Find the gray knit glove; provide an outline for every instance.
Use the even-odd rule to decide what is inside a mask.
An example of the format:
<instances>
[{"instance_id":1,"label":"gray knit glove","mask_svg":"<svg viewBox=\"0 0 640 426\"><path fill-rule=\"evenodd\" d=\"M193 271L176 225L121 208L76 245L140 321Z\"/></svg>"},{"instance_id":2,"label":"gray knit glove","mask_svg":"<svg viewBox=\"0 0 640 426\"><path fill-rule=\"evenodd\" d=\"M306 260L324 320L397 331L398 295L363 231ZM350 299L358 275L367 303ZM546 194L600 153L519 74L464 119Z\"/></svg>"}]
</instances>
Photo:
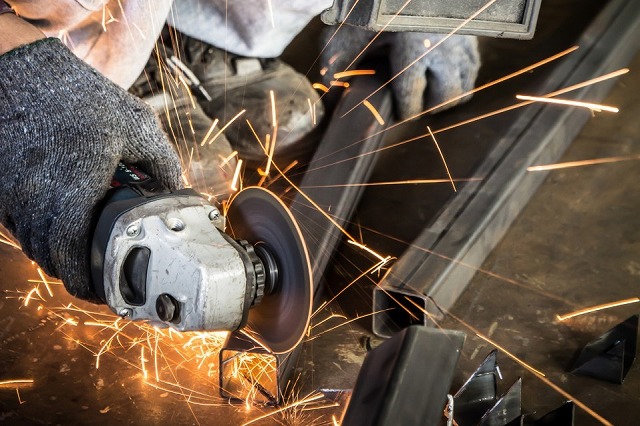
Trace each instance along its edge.
<instances>
[{"instance_id":1,"label":"gray knit glove","mask_svg":"<svg viewBox=\"0 0 640 426\"><path fill-rule=\"evenodd\" d=\"M391 83L396 105L397 112L401 119L409 118L432 106L442 103L473 89L480 65L477 38L457 35L449 38L405 71ZM370 53L384 49L389 58L392 76L396 75L442 39L446 35L408 32L404 33L382 33L350 69L357 69L358 62ZM322 39L327 47L322 54L321 66L327 68L323 78L328 85L335 73L343 71L374 37L376 33L344 25L330 42L330 37L335 33L336 27L325 28ZM446 105L445 109L467 100L469 96Z\"/></svg>"},{"instance_id":2,"label":"gray knit glove","mask_svg":"<svg viewBox=\"0 0 640 426\"><path fill-rule=\"evenodd\" d=\"M39 264L48 274L61 279L70 293L81 298L96 301L96 296L91 292L89 253L92 229L97 204L104 196L119 161L138 166L174 189L179 188L181 171L178 158L166 139L153 113L143 102L125 92L76 57L58 39L46 39L19 48L0 56L0 180L0 220L19 241L25 254Z\"/></svg>"}]
</instances>

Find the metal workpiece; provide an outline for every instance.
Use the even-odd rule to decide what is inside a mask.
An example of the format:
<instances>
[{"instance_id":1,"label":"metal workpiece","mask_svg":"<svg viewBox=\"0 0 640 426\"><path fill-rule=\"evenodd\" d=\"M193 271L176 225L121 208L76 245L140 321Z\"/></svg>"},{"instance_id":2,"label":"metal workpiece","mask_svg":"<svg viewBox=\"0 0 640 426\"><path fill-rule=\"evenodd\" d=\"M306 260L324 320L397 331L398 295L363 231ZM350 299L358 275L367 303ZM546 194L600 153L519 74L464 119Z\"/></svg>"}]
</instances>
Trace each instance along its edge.
<instances>
[{"instance_id":1,"label":"metal workpiece","mask_svg":"<svg viewBox=\"0 0 640 426\"><path fill-rule=\"evenodd\" d=\"M545 414L533 423L536 426L574 426L575 408L575 403L571 401L567 401L557 408Z\"/></svg>"},{"instance_id":2,"label":"metal workpiece","mask_svg":"<svg viewBox=\"0 0 640 426\"><path fill-rule=\"evenodd\" d=\"M234 330L242 325L256 284L245 264L246 253L228 241L209 219L211 206L199 196L160 198L138 206L122 214L113 225L109 242L105 250L103 273L106 302L113 311L119 314L126 312L131 320L147 320L182 331L205 330Z\"/></svg>"},{"instance_id":3,"label":"metal workpiece","mask_svg":"<svg viewBox=\"0 0 640 426\"><path fill-rule=\"evenodd\" d=\"M508 425L515 421L518 423L522 423L522 407L521 403L522 397L522 379L518 378L505 394L483 415L477 426L503 426Z\"/></svg>"},{"instance_id":4,"label":"metal workpiece","mask_svg":"<svg viewBox=\"0 0 640 426\"><path fill-rule=\"evenodd\" d=\"M273 354L255 341L244 335L237 333L230 333L219 353L219 386L221 396L237 403L244 403L248 401L255 405L276 405L280 403L282 394L279 384L279 368L281 355Z\"/></svg>"},{"instance_id":5,"label":"metal workpiece","mask_svg":"<svg viewBox=\"0 0 640 426\"><path fill-rule=\"evenodd\" d=\"M541 0L498 0L480 13L471 21L459 28L467 19L473 16L486 5L489 1L463 1L431 0L408 3L398 0L375 0L363 2L356 0L335 0L333 6L322 14L322 19L325 23L334 25L343 23L373 31L413 31L429 33L448 33L456 29L456 34L466 34L506 38L531 39L535 31Z\"/></svg>"},{"instance_id":6,"label":"metal workpiece","mask_svg":"<svg viewBox=\"0 0 640 426\"><path fill-rule=\"evenodd\" d=\"M498 397L497 390L497 382L499 377L499 373L497 361L497 350L493 350L489 354L483 361L478 368L468 379L460 389L453 396L454 404L453 417L458 425L462 426L478 424L479 420L496 402Z\"/></svg>"},{"instance_id":7,"label":"metal workpiece","mask_svg":"<svg viewBox=\"0 0 640 426\"><path fill-rule=\"evenodd\" d=\"M371 426L396 425L411 426L434 425L440 424L447 401L447 397L465 336L462 332L418 326L410 326L368 353L365 359L353 390L351 398L341 424L345 426Z\"/></svg>"},{"instance_id":8,"label":"metal workpiece","mask_svg":"<svg viewBox=\"0 0 640 426\"><path fill-rule=\"evenodd\" d=\"M418 304L429 307L429 297L444 309L450 309L465 289L469 281L547 176L546 172L529 173L526 167L556 162L591 116L585 109L532 105L521 111L517 117L497 135L495 144L472 173L482 179L467 183L448 201L403 254L374 290L374 300L382 300L385 296L376 293L382 292L399 301L407 294L424 299ZM545 94L583 82L625 67L638 51L640 35L640 2L632 0L613 0L607 4L575 43L581 47L558 63L548 77L538 83L534 90L538 93ZM609 92L616 80L607 80L572 92L571 99L598 102ZM394 318L382 314L374 316L374 331L383 330L388 334L389 324L393 325ZM399 323L391 331L401 328L407 324Z\"/></svg>"},{"instance_id":9,"label":"metal workpiece","mask_svg":"<svg viewBox=\"0 0 640 426\"><path fill-rule=\"evenodd\" d=\"M630 370L636 358L638 334L638 328L640 315L634 315L604 333L584 346L579 352L573 361L569 371L574 374L586 376L622 385L627 374Z\"/></svg>"}]
</instances>

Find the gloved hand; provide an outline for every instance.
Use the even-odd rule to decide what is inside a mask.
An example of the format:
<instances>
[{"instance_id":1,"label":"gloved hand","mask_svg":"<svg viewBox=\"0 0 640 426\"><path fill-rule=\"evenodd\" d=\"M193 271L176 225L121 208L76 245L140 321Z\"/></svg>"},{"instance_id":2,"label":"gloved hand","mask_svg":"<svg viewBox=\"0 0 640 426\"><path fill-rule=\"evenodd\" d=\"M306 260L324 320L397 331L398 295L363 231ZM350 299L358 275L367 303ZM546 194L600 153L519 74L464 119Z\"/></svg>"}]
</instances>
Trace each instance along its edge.
<instances>
[{"instance_id":1,"label":"gloved hand","mask_svg":"<svg viewBox=\"0 0 640 426\"><path fill-rule=\"evenodd\" d=\"M401 119L407 119L423 111L429 107L442 103L473 89L480 65L477 39L472 36L454 35L426 55L390 83L393 91L397 112ZM391 68L391 77L397 74L446 36L445 34L430 34L410 32L400 33L382 33L350 69L357 69L358 62L369 54L379 49L386 49ZM327 47L322 54L321 67L327 67L323 80L328 86L335 73L343 71L374 37L376 33L344 25L330 42L330 37L335 33L336 27L326 27L321 38ZM443 109L451 107L469 98L464 98L449 104Z\"/></svg>"},{"instance_id":2,"label":"gloved hand","mask_svg":"<svg viewBox=\"0 0 640 426\"><path fill-rule=\"evenodd\" d=\"M61 278L70 294L81 298L98 301L90 286L90 261L89 252L93 221L98 203L104 196L119 161L138 166L158 179L171 189L179 189L181 172L178 158L166 139L153 113L144 103L118 87L76 57L56 39L45 39L16 49L0 56L0 221L19 241L25 254L39 264L47 274Z\"/></svg>"}]
</instances>

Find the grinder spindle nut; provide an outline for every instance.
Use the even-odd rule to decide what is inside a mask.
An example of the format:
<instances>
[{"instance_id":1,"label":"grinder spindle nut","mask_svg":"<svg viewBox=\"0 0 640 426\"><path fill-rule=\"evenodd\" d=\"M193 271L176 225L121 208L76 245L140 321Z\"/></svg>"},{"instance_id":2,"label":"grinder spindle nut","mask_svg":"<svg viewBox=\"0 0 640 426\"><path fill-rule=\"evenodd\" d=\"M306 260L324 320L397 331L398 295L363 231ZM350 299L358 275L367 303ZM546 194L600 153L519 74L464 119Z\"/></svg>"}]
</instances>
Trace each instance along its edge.
<instances>
[{"instance_id":1,"label":"grinder spindle nut","mask_svg":"<svg viewBox=\"0 0 640 426\"><path fill-rule=\"evenodd\" d=\"M253 270L256 279L255 294L251 306L256 306L261 302L264 295L266 278L265 267L263 263L256 253L254 246L245 240L237 240L238 244L245 250L253 266Z\"/></svg>"}]
</instances>

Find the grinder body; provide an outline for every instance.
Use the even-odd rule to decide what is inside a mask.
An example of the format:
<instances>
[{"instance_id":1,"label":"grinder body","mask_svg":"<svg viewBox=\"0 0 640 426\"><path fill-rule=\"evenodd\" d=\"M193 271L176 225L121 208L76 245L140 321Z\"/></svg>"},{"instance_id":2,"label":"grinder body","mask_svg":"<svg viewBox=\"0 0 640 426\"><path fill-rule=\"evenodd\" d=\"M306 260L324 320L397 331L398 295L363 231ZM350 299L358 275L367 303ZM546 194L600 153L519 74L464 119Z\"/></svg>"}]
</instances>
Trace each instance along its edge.
<instances>
[{"instance_id":1,"label":"grinder body","mask_svg":"<svg viewBox=\"0 0 640 426\"><path fill-rule=\"evenodd\" d=\"M146 320L182 331L205 330L235 331L245 325L250 307L258 303L264 287L265 277L264 265L249 243L236 241L224 232L224 218L217 209L191 189L170 192L157 181L139 170L121 163L114 177L111 188L104 201L96 224L91 251L92 279L95 293L117 314L135 320Z\"/></svg>"}]
</instances>

